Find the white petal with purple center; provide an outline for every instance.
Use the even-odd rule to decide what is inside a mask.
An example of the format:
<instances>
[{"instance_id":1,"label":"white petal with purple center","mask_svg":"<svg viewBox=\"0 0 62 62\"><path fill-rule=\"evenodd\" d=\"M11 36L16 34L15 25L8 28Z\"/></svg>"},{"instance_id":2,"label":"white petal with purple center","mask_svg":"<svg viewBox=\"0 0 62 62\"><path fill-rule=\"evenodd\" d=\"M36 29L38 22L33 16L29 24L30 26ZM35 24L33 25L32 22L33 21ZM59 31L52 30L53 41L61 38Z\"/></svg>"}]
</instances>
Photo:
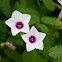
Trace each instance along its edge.
<instances>
[{"instance_id":1,"label":"white petal with purple center","mask_svg":"<svg viewBox=\"0 0 62 62\"><path fill-rule=\"evenodd\" d=\"M28 24L30 20L31 16L27 14L23 14L16 10L12 13L12 14L11 18L10 18L4 22L11 28L12 35L14 36L18 34L20 32L28 33L29 31L29 24Z\"/></svg>"},{"instance_id":2,"label":"white petal with purple center","mask_svg":"<svg viewBox=\"0 0 62 62\"><path fill-rule=\"evenodd\" d=\"M31 26L33 27L29 30L31 31L26 34L22 35L22 39L24 40L26 44L26 48L28 52L33 50L34 49L38 49L43 50L44 46L43 45L43 39L45 38L46 34L44 33L38 32L38 30L34 27L36 26Z\"/></svg>"}]
</instances>

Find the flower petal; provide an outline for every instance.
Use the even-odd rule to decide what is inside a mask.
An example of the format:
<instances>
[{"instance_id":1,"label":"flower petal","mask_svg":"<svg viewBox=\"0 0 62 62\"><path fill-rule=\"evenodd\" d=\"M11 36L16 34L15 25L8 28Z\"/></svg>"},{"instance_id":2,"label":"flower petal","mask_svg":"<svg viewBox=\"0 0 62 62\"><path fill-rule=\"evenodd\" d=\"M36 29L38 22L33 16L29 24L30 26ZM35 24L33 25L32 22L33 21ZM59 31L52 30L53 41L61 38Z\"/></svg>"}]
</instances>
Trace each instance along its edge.
<instances>
[{"instance_id":1,"label":"flower petal","mask_svg":"<svg viewBox=\"0 0 62 62\"><path fill-rule=\"evenodd\" d=\"M32 15L24 14L22 15L22 19L25 23L29 23L31 16Z\"/></svg>"},{"instance_id":2,"label":"flower petal","mask_svg":"<svg viewBox=\"0 0 62 62\"><path fill-rule=\"evenodd\" d=\"M12 17L15 21L20 21L22 18L22 13L18 12L20 11L15 10L12 14L11 18Z\"/></svg>"},{"instance_id":3,"label":"flower petal","mask_svg":"<svg viewBox=\"0 0 62 62\"><path fill-rule=\"evenodd\" d=\"M6 19L5 24L8 25L9 27L13 27L15 23L15 21L11 18L7 20Z\"/></svg>"},{"instance_id":4,"label":"flower petal","mask_svg":"<svg viewBox=\"0 0 62 62\"><path fill-rule=\"evenodd\" d=\"M22 30L20 30L13 26L12 28L11 26L11 31L13 36L15 36Z\"/></svg>"},{"instance_id":5,"label":"flower petal","mask_svg":"<svg viewBox=\"0 0 62 62\"><path fill-rule=\"evenodd\" d=\"M24 34L23 36L22 34L22 38L27 44L29 41L29 39L30 35L28 34Z\"/></svg>"},{"instance_id":6,"label":"flower petal","mask_svg":"<svg viewBox=\"0 0 62 62\"><path fill-rule=\"evenodd\" d=\"M19 32L24 32L25 33L29 32L29 25L27 24L25 25L24 26L22 29L17 29L15 25L12 27L11 26L11 31L13 36L17 35Z\"/></svg>"},{"instance_id":7,"label":"flower petal","mask_svg":"<svg viewBox=\"0 0 62 62\"><path fill-rule=\"evenodd\" d=\"M39 32L37 36L38 40L43 41L44 37L45 39L46 34L41 32Z\"/></svg>"},{"instance_id":8,"label":"flower petal","mask_svg":"<svg viewBox=\"0 0 62 62\"><path fill-rule=\"evenodd\" d=\"M21 30L21 32L28 33L30 28L29 29L29 24L24 24L24 26Z\"/></svg>"},{"instance_id":9,"label":"flower petal","mask_svg":"<svg viewBox=\"0 0 62 62\"><path fill-rule=\"evenodd\" d=\"M29 43L27 45L26 43L26 48L28 52L29 52L35 49L34 45L33 45Z\"/></svg>"},{"instance_id":10,"label":"flower petal","mask_svg":"<svg viewBox=\"0 0 62 62\"><path fill-rule=\"evenodd\" d=\"M33 35L37 35L38 33L37 28L36 30L35 26L31 26L33 27L30 29L30 34Z\"/></svg>"},{"instance_id":11,"label":"flower petal","mask_svg":"<svg viewBox=\"0 0 62 62\"><path fill-rule=\"evenodd\" d=\"M37 44L36 42L35 48L38 49L43 50L44 46L43 47L43 42L38 42Z\"/></svg>"}]
</instances>

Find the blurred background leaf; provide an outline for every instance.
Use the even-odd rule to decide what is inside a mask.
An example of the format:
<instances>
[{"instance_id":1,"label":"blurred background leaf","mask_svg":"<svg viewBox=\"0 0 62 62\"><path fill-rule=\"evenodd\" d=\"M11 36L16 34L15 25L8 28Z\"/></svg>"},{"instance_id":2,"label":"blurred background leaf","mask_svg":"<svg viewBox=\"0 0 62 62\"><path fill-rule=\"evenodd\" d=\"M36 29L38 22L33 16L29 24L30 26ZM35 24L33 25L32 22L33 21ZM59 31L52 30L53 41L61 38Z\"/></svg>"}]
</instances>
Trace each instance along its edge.
<instances>
[{"instance_id":1,"label":"blurred background leaf","mask_svg":"<svg viewBox=\"0 0 62 62\"><path fill-rule=\"evenodd\" d=\"M11 59L16 62L22 62L22 59L20 58L22 58L20 53L19 53L16 51L11 51L11 53L9 49L5 49L7 50L4 50L5 54Z\"/></svg>"},{"instance_id":2,"label":"blurred background leaf","mask_svg":"<svg viewBox=\"0 0 62 62\"><path fill-rule=\"evenodd\" d=\"M42 1L48 10L53 11L55 10L55 6L53 0L42 0Z\"/></svg>"},{"instance_id":3,"label":"blurred background leaf","mask_svg":"<svg viewBox=\"0 0 62 62\"><path fill-rule=\"evenodd\" d=\"M3 13L6 17L10 17L11 13L11 11L10 0L0 0L0 11L1 9Z\"/></svg>"},{"instance_id":4,"label":"blurred background leaf","mask_svg":"<svg viewBox=\"0 0 62 62\"><path fill-rule=\"evenodd\" d=\"M47 60L43 58L41 58L41 56L37 54L36 50L35 50L31 52L24 51L22 55L22 58L24 62L44 62L42 61L47 62ZM34 55L34 53L35 53L35 54ZM25 61L25 59L26 59L26 60Z\"/></svg>"}]
</instances>

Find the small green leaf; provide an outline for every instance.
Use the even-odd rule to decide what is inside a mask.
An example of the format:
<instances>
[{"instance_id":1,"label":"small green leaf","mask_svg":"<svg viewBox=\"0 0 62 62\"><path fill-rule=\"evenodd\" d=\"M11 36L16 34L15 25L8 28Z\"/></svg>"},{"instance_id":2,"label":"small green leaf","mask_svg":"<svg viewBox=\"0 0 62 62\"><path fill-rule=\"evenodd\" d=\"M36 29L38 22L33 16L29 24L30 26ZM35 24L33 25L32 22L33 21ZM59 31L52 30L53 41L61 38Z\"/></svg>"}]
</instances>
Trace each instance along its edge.
<instances>
[{"instance_id":1,"label":"small green leaf","mask_svg":"<svg viewBox=\"0 0 62 62\"><path fill-rule=\"evenodd\" d=\"M4 33L0 31L0 43L6 39L6 33Z\"/></svg>"},{"instance_id":2,"label":"small green leaf","mask_svg":"<svg viewBox=\"0 0 62 62\"><path fill-rule=\"evenodd\" d=\"M0 42L4 41L6 39L7 29L7 25L6 27L5 22L0 20Z\"/></svg>"},{"instance_id":3,"label":"small green leaf","mask_svg":"<svg viewBox=\"0 0 62 62\"><path fill-rule=\"evenodd\" d=\"M61 27L58 28L61 29L62 29L62 25Z\"/></svg>"},{"instance_id":4,"label":"small green leaf","mask_svg":"<svg viewBox=\"0 0 62 62\"><path fill-rule=\"evenodd\" d=\"M62 58L62 46L55 46L57 47L53 47L48 51L50 52L49 55L50 56L56 59L57 57L58 59Z\"/></svg>"},{"instance_id":5,"label":"small green leaf","mask_svg":"<svg viewBox=\"0 0 62 62\"><path fill-rule=\"evenodd\" d=\"M57 59L53 62L62 62L62 59Z\"/></svg>"},{"instance_id":6,"label":"small green leaf","mask_svg":"<svg viewBox=\"0 0 62 62\"><path fill-rule=\"evenodd\" d=\"M47 52L48 52L48 51L51 47L51 42L48 36L46 36L46 37L43 42L44 42L44 51Z\"/></svg>"},{"instance_id":7,"label":"small green leaf","mask_svg":"<svg viewBox=\"0 0 62 62\"><path fill-rule=\"evenodd\" d=\"M21 37L14 37L10 36L7 41L13 44L24 44L23 39L22 41Z\"/></svg>"},{"instance_id":8,"label":"small green leaf","mask_svg":"<svg viewBox=\"0 0 62 62\"><path fill-rule=\"evenodd\" d=\"M13 8L13 10L17 9L16 10L19 8L20 8L20 3L18 2L16 2Z\"/></svg>"},{"instance_id":9,"label":"small green leaf","mask_svg":"<svg viewBox=\"0 0 62 62\"><path fill-rule=\"evenodd\" d=\"M25 8L27 3L27 1L25 0L18 0L15 4L13 8L13 10L17 9L16 10L20 8Z\"/></svg>"},{"instance_id":10,"label":"small green leaf","mask_svg":"<svg viewBox=\"0 0 62 62\"><path fill-rule=\"evenodd\" d=\"M30 26L32 26L40 22L40 17L35 15L33 15L32 14L31 19L29 23Z\"/></svg>"},{"instance_id":11,"label":"small green leaf","mask_svg":"<svg viewBox=\"0 0 62 62\"><path fill-rule=\"evenodd\" d=\"M54 37L59 38L59 32L55 32L53 35Z\"/></svg>"},{"instance_id":12,"label":"small green leaf","mask_svg":"<svg viewBox=\"0 0 62 62\"><path fill-rule=\"evenodd\" d=\"M41 31L41 32L45 32L45 33L49 31L48 27L46 25L38 23L39 24L36 24L37 29Z\"/></svg>"},{"instance_id":13,"label":"small green leaf","mask_svg":"<svg viewBox=\"0 0 62 62\"><path fill-rule=\"evenodd\" d=\"M0 31L4 33L6 33L7 29L7 25L6 27L5 22L0 20L0 29L1 27Z\"/></svg>"},{"instance_id":14,"label":"small green leaf","mask_svg":"<svg viewBox=\"0 0 62 62\"><path fill-rule=\"evenodd\" d=\"M0 0L0 7L2 11L6 17L10 17L11 13L10 1L11 0Z\"/></svg>"},{"instance_id":15,"label":"small green leaf","mask_svg":"<svg viewBox=\"0 0 62 62\"><path fill-rule=\"evenodd\" d=\"M55 26L56 22L56 18L54 17L43 16L41 19L41 22L49 25Z\"/></svg>"},{"instance_id":16,"label":"small green leaf","mask_svg":"<svg viewBox=\"0 0 62 62\"><path fill-rule=\"evenodd\" d=\"M28 14L32 16L32 15L36 15L39 16L40 15L38 11L34 9L30 8L21 8L17 10L21 12L21 13Z\"/></svg>"},{"instance_id":17,"label":"small green leaf","mask_svg":"<svg viewBox=\"0 0 62 62\"><path fill-rule=\"evenodd\" d=\"M27 1L25 0L19 0L20 2L19 1L20 5L19 7L21 8L25 8L27 4Z\"/></svg>"},{"instance_id":18,"label":"small green leaf","mask_svg":"<svg viewBox=\"0 0 62 62\"><path fill-rule=\"evenodd\" d=\"M53 11L55 10L55 6L53 0L42 0L45 6L48 10Z\"/></svg>"}]
</instances>

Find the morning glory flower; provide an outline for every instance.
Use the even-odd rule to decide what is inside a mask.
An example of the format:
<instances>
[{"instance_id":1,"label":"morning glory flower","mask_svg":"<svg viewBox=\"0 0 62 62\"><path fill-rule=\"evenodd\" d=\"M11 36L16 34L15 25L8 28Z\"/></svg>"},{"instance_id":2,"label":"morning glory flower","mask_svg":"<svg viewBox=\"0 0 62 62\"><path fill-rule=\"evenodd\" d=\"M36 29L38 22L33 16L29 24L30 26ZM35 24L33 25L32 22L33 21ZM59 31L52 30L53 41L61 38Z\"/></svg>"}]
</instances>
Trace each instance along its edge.
<instances>
[{"instance_id":1,"label":"morning glory flower","mask_svg":"<svg viewBox=\"0 0 62 62\"><path fill-rule=\"evenodd\" d=\"M58 0L58 1L62 6L62 0Z\"/></svg>"},{"instance_id":2,"label":"morning glory flower","mask_svg":"<svg viewBox=\"0 0 62 62\"><path fill-rule=\"evenodd\" d=\"M31 16L27 14L23 14L19 12L16 10L12 13L11 19L10 17L8 20L7 19L5 23L11 28L12 35L14 36L18 34L20 32L24 32L25 33L29 32L29 24L28 24L30 20Z\"/></svg>"},{"instance_id":3,"label":"morning glory flower","mask_svg":"<svg viewBox=\"0 0 62 62\"><path fill-rule=\"evenodd\" d=\"M44 46L43 45L43 39L45 38L46 34L41 32L37 32L39 31L34 27L36 26L32 26L32 28L31 28L29 33L22 35L22 38L26 44L26 48L28 52L32 51L34 49L38 49L43 50Z\"/></svg>"}]
</instances>

